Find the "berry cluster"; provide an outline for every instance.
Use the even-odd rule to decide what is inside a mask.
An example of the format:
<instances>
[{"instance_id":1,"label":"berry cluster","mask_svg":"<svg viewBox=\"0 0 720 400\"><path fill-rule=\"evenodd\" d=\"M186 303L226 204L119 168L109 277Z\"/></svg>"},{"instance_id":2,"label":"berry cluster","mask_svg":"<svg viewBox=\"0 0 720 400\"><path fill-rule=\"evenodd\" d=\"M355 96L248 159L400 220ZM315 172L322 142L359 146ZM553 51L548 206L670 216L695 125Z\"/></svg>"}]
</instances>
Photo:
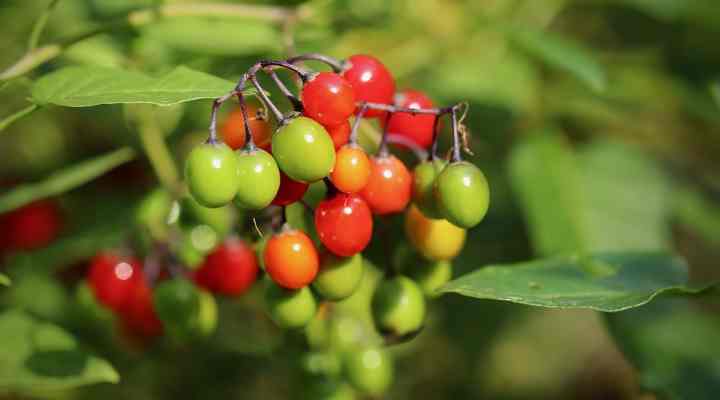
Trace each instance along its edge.
<instances>
[{"instance_id":1,"label":"berry cluster","mask_svg":"<svg viewBox=\"0 0 720 400\"><path fill-rule=\"evenodd\" d=\"M151 235L161 246L146 259L144 268L137 259L112 253L98 255L93 261L88 278L97 299L117 314L124 327L141 336L152 337L164 331L182 340L208 334L214 328L216 311L212 295L235 296L246 293L261 276L265 276L262 289L268 316L281 328L314 330L316 324L335 325L331 304L359 293L367 267L361 255L373 239L376 218L405 212L406 235L417 256L401 270L390 266L370 297L374 326L387 343L411 339L421 331L426 317L426 299L451 278L451 261L462 250L467 230L480 222L488 209L489 191L485 177L474 164L461 160L465 131L460 115L465 103L437 109L423 93L414 90L396 91L394 78L382 63L369 55L354 55L344 62L313 53L282 61L262 61L249 68L233 91L213 102L209 139L191 151L185 161L185 179L190 196L180 201L182 209L180 221L188 212L204 222L206 230L181 228L182 235L167 233ZM363 393L382 393L391 381L392 365L388 354L374 343L343 341L342 369L346 380ZM252 216L255 229L265 220L273 231L253 244L230 233L228 212ZM358 143L358 129L362 120L376 119L383 132L378 152L371 154ZM284 114L268 97L255 76L261 72L267 73L295 108ZM453 143L451 157L445 159L436 154L442 117L450 117ZM426 154L411 172L406 163L391 153L389 144ZM288 222L286 211L297 204L311 216L311 222L299 227ZM297 97L275 74L281 67L295 73L301 86ZM228 115L217 134L216 123L220 105L236 97L240 106ZM324 342L309 357L323 365L331 345ZM256 88L261 105L248 104L243 94L248 83ZM310 72L303 64L309 61L325 62L333 71ZM326 187L322 199L308 200L310 185ZM196 249L208 234L213 237L203 252ZM195 251L172 243L194 242ZM268 117L272 114L278 126L272 130ZM144 208L153 209L154 200L147 200Z\"/></svg>"}]
</instances>

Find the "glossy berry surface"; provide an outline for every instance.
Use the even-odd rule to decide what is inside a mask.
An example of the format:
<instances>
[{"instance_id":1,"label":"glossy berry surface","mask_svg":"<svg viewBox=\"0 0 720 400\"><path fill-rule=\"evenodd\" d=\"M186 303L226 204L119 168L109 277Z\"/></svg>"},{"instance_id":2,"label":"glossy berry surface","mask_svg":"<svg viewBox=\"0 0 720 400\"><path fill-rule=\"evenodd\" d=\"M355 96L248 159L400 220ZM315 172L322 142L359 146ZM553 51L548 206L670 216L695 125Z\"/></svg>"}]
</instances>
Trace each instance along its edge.
<instances>
[{"instance_id":1,"label":"glossy berry surface","mask_svg":"<svg viewBox=\"0 0 720 400\"><path fill-rule=\"evenodd\" d=\"M296 181L290 178L285 173L281 173L280 187L275 197L272 201L272 205L283 206L288 205L296 202L303 198L309 186L307 183Z\"/></svg>"},{"instance_id":2,"label":"glossy berry surface","mask_svg":"<svg viewBox=\"0 0 720 400\"><path fill-rule=\"evenodd\" d=\"M476 225L484 218L489 206L490 196L488 183L483 173L473 164L464 161L450 164L437 178L435 193L436 198L446 219L453 224L462 228L470 228Z\"/></svg>"},{"instance_id":3,"label":"glossy berry surface","mask_svg":"<svg viewBox=\"0 0 720 400\"><path fill-rule=\"evenodd\" d=\"M298 289L306 286L312 282L317 274L319 267L319 259L317 251L313 242L305 233L297 230L286 230L269 238L265 246L263 258L264 256L266 271L274 282L287 289Z\"/></svg>"},{"instance_id":4,"label":"glossy berry surface","mask_svg":"<svg viewBox=\"0 0 720 400\"><path fill-rule=\"evenodd\" d=\"M241 238L231 237L211 252L200 267L195 273L195 281L201 286L213 292L230 296L236 296L246 292L257 279L259 268L254 250L245 242Z\"/></svg>"},{"instance_id":5,"label":"glossy berry surface","mask_svg":"<svg viewBox=\"0 0 720 400\"><path fill-rule=\"evenodd\" d=\"M342 76L331 72L321 72L304 84L301 93L301 97L305 115L326 126L334 126L346 123L348 118L352 115L355 109L355 96L353 88Z\"/></svg>"},{"instance_id":6,"label":"glossy berry surface","mask_svg":"<svg viewBox=\"0 0 720 400\"><path fill-rule=\"evenodd\" d=\"M125 307L138 282L144 280L142 273L140 261L134 258L122 256L114 253L107 252L98 254L91 260L88 275L88 282L99 302L111 309L119 312Z\"/></svg>"},{"instance_id":7,"label":"glossy berry surface","mask_svg":"<svg viewBox=\"0 0 720 400\"><path fill-rule=\"evenodd\" d=\"M239 107L229 113L219 129L226 144L234 150L238 150L244 147L246 140L246 134L243 113ZM256 106L248 104L246 110L249 117L248 123L252 134L254 143L260 148L264 148L270 144L271 128L268 122L257 118L258 110Z\"/></svg>"},{"instance_id":8,"label":"glossy berry surface","mask_svg":"<svg viewBox=\"0 0 720 400\"><path fill-rule=\"evenodd\" d=\"M320 270L312 285L316 292L326 299L336 301L346 298L353 294L358 287L362 279L364 270L363 263L361 255L357 254L351 257L339 257L327 251L321 254Z\"/></svg>"},{"instance_id":9,"label":"glossy berry surface","mask_svg":"<svg viewBox=\"0 0 720 400\"><path fill-rule=\"evenodd\" d=\"M421 328L425 318L426 310L425 298L422 292L415 282L404 276L398 276L380 282L372 298L372 313L376 326L381 333L389 333L397 335L403 335L414 332Z\"/></svg>"},{"instance_id":10,"label":"glossy berry surface","mask_svg":"<svg viewBox=\"0 0 720 400\"><path fill-rule=\"evenodd\" d=\"M361 190L360 194L366 201L370 207L373 213L381 215L395 213L403 211L409 202L411 197L412 187L412 176L402 162L393 155L385 156L371 158L371 172L366 186Z\"/></svg>"},{"instance_id":11,"label":"glossy berry surface","mask_svg":"<svg viewBox=\"0 0 720 400\"><path fill-rule=\"evenodd\" d=\"M58 205L52 200L39 200L0 216L0 248L5 248L11 250L31 250L43 247L55 239L62 228L62 218Z\"/></svg>"},{"instance_id":12,"label":"glossy berry surface","mask_svg":"<svg viewBox=\"0 0 720 400\"><path fill-rule=\"evenodd\" d=\"M367 184L370 177L371 169L370 160L364 150L356 145L347 145L340 148L336 155L335 167L330 175L330 179L337 189L345 193L356 193L363 189Z\"/></svg>"},{"instance_id":13,"label":"glossy berry surface","mask_svg":"<svg viewBox=\"0 0 720 400\"><path fill-rule=\"evenodd\" d=\"M330 136L333 142L335 149L337 150L344 145L348 143L350 137L351 131L351 126L348 120L338 125L332 126L324 126L324 127Z\"/></svg>"},{"instance_id":14,"label":"glossy berry surface","mask_svg":"<svg viewBox=\"0 0 720 400\"><path fill-rule=\"evenodd\" d=\"M304 182L312 182L326 177L333 168L335 161L335 152L332 140L322 125L307 117L296 117L283 126L273 135L272 142L273 154L281 170L294 180Z\"/></svg>"},{"instance_id":15,"label":"glossy berry surface","mask_svg":"<svg viewBox=\"0 0 720 400\"><path fill-rule=\"evenodd\" d=\"M148 339L162 335L164 331L164 327L155 310L153 302L152 291L143 278L134 284L130 291L126 305L120 314L120 319L124 327L128 333L140 338Z\"/></svg>"},{"instance_id":16,"label":"glossy berry surface","mask_svg":"<svg viewBox=\"0 0 720 400\"><path fill-rule=\"evenodd\" d=\"M436 200L434 193L434 188L437 176L439 175L447 164L447 162L441 159L436 159L432 161L425 161L417 165L413 172L413 202L426 217L436 219L443 218L443 215Z\"/></svg>"},{"instance_id":17,"label":"glossy berry surface","mask_svg":"<svg viewBox=\"0 0 720 400\"><path fill-rule=\"evenodd\" d=\"M280 171L272 155L265 151L260 149L253 150L244 150L237 153L238 165L238 173L239 187L236 193L235 204L242 209L251 210L259 210L268 206L276 196L280 187L281 183Z\"/></svg>"},{"instance_id":18,"label":"glossy berry surface","mask_svg":"<svg viewBox=\"0 0 720 400\"><path fill-rule=\"evenodd\" d=\"M205 143L194 148L187 158L185 168L185 177L190 193L197 202L206 207L220 207L230 202L235 196L240 185L238 173L238 163L237 156L231 148L222 143L211 144Z\"/></svg>"},{"instance_id":19,"label":"glossy berry surface","mask_svg":"<svg viewBox=\"0 0 720 400\"><path fill-rule=\"evenodd\" d=\"M316 314L317 308L317 303L310 289L306 287L294 290L281 287L268 279L265 283L264 299L268 313L273 321L280 327L292 329L302 328L310 322Z\"/></svg>"},{"instance_id":20,"label":"glossy berry surface","mask_svg":"<svg viewBox=\"0 0 720 400\"><path fill-rule=\"evenodd\" d=\"M385 66L377 58L367 55L354 55L348 58L349 68L344 71L343 76L350 84L353 88L355 93L356 101L362 101L386 104L392 104L395 91L395 82L393 76ZM366 117L376 117L384 114L379 110L367 110L364 115Z\"/></svg>"},{"instance_id":21,"label":"glossy berry surface","mask_svg":"<svg viewBox=\"0 0 720 400\"><path fill-rule=\"evenodd\" d=\"M372 234L373 220L371 211L367 204L360 196L338 193L330 198L320 202L316 209L314 218L316 230L323 245L336 255L348 257L363 251L370 241Z\"/></svg>"},{"instance_id":22,"label":"glossy berry surface","mask_svg":"<svg viewBox=\"0 0 720 400\"><path fill-rule=\"evenodd\" d=\"M389 354L384 350L380 348L368 348L360 350L352 351L347 352L343 360L343 370L345 377L352 386L359 391L365 394L376 396L380 395L388 389L392 382L394 373L392 360Z\"/></svg>"},{"instance_id":23,"label":"glossy berry surface","mask_svg":"<svg viewBox=\"0 0 720 400\"><path fill-rule=\"evenodd\" d=\"M424 257L429 260L449 260L455 258L463 248L466 237L466 231L443 219L430 219L423 215L416 206L412 205L407 211L405 219L405 229L406 235L413 247Z\"/></svg>"},{"instance_id":24,"label":"glossy berry surface","mask_svg":"<svg viewBox=\"0 0 720 400\"><path fill-rule=\"evenodd\" d=\"M433 129L435 116L426 114L422 115L414 115L410 113L394 113L389 119L387 123L387 129L389 133L402 136L414 142L419 146L423 148L427 148L431 145L433 138ZM404 108L421 109L431 108L435 106L430 99L422 92L413 90L407 90L396 94L396 105Z\"/></svg>"}]
</instances>

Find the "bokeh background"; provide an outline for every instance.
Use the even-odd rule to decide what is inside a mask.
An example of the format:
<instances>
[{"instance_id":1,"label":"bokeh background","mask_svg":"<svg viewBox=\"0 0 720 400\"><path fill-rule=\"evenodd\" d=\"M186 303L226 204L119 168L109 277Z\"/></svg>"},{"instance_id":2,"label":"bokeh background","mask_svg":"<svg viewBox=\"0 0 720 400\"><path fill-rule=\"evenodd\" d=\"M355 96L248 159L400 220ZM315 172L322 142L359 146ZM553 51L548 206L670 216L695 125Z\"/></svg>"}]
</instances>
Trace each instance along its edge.
<instances>
[{"instance_id":1,"label":"bokeh background","mask_svg":"<svg viewBox=\"0 0 720 400\"><path fill-rule=\"evenodd\" d=\"M715 0L320 0L250 2L290 9L300 6L305 17L290 26L255 18L171 18L136 27L125 27L73 44L57 58L22 77L0 85L0 116L9 115L24 107L33 79L65 65L96 64L159 74L181 64L234 81L256 60L314 51L342 58L357 53L375 54L395 75L399 88L423 89L439 105L468 100L471 160L484 170L492 186L492 205L486 220L470 232L467 247L453 265L455 277L489 264L523 261L557 252L610 246L637 249L669 248L687 257L694 282L720 279L720 86L715 86L720 74L720 6ZM75 292L87 259L99 248L116 246L132 235L134 206L158 184L148 162L141 156L97 180L53 199L60 207L63 223L60 237L41 250L5 252L2 269L13 278L13 286L0 291L0 308L18 308L68 329L83 346L113 362L123 379L117 385L103 384L46 396L70 399L172 399L183 398L274 399L295 398L308 381L301 371L302 339L279 331L264 317L257 292L238 300L220 300L219 330L211 339L183 347L164 342L142 347L120 338L112 321L89 310ZM386 399L649 399L666 396L641 387L645 380L609 334L606 316L590 311L554 311L446 295L432 303L426 330L415 341L392 349L397 360L395 384ZM43 107L0 132L0 191L44 177L71 164L122 146L140 147L130 107L104 106L85 109ZM674 398L709 399L717 394L720 367L718 310L710 301L690 305L698 325L715 337L715 345L683 353L691 368L668 355L667 342L684 349L697 333L693 320L678 322L649 320L640 342L659 344L649 363L694 388L678 389ZM113 23L133 10L155 5L153 0L61 0L49 19L43 42L52 43ZM43 0L3 0L0 4L0 67L6 68L23 55L33 24L49 3ZM203 140L210 108L207 100L154 110L178 165L189 148ZM590 246L576 243L568 230L567 208L584 214ZM340 307L362 315L367 305L360 299ZM363 134L370 146L378 130L369 124ZM206 0L167 0L162 3L202 3ZM8 347L0 342L0 370ZM680 315L661 307L656 316ZM593 204L589 210L575 204L583 200ZM369 258L382 257L382 251L373 249ZM368 293L376 275L369 274ZM626 320L643 320L639 314Z\"/></svg>"}]
</instances>

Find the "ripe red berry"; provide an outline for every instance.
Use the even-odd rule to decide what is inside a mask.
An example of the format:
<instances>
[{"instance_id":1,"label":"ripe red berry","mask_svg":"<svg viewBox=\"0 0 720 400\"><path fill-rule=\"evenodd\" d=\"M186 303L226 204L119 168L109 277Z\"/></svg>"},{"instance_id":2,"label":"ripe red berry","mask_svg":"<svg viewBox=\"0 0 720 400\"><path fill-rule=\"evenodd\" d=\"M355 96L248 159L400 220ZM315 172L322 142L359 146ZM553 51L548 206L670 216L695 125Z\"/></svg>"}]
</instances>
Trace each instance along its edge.
<instances>
[{"instance_id":1,"label":"ripe red berry","mask_svg":"<svg viewBox=\"0 0 720 400\"><path fill-rule=\"evenodd\" d=\"M296 181L288 177L284 172L280 171L281 180L277 195L271 203L272 205L283 206L299 201L303 197L309 186L307 183Z\"/></svg>"},{"instance_id":2,"label":"ripe red berry","mask_svg":"<svg viewBox=\"0 0 720 400\"><path fill-rule=\"evenodd\" d=\"M350 122L346 120L345 122L335 126L324 126L330 136L334 144L335 150L337 150L344 145L349 141L351 131L351 127Z\"/></svg>"},{"instance_id":3,"label":"ripe red berry","mask_svg":"<svg viewBox=\"0 0 720 400\"><path fill-rule=\"evenodd\" d=\"M241 239L236 237L231 237L209 254L202 265L195 273L195 280L197 284L213 292L233 296L239 295L247 291L257 278L258 272L257 260L253 249Z\"/></svg>"},{"instance_id":4,"label":"ripe red berry","mask_svg":"<svg viewBox=\"0 0 720 400\"><path fill-rule=\"evenodd\" d=\"M371 210L365 201L358 195L339 193L319 203L315 211L315 226L321 242L328 250L339 256L348 257L363 251L370 241L372 234L373 221Z\"/></svg>"},{"instance_id":5,"label":"ripe red berry","mask_svg":"<svg viewBox=\"0 0 720 400\"><path fill-rule=\"evenodd\" d=\"M340 75L330 72L321 72L305 83L301 92L301 96L305 114L316 121L325 126L336 126L345 123L355 110L355 96L352 86Z\"/></svg>"},{"instance_id":6,"label":"ripe red berry","mask_svg":"<svg viewBox=\"0 0 720 400\"><path fill-rule=\"evenodd\" d=\"M375 214L387 214L399 212L405 209L410 200L412 191L412 177L410 173L402 162L394 156L390 155L388 156L374 157L371 160L371 172L367 183L360 193Z\"/></svg>"},{"instance_id":7,"label":"ripe red berry","mask_svg":"<svg viewBox=\"0 0 720 400\"><path fill-rule=\"evenodd\" d=\"M125 308L137 282L143 280L141 265L140 261L134 258L122 256L114 253L100 253L91 260L88 281L96 297L102 304L115 311L120 312Z\"/></svg>"},{"instance_id":8,"label":"ripe red berry","mask_svg":"<svg viewBox=\"0 0 720 400\"><path fill-rule=\"evenodd\" d=\"M129 295L125 306L121 311L119 315L124 327L128 333L141 338L151 338L162 335L163 331L163 326L155 311L153 300L152 291L143 278L136 281L129 291Z\"/></svg>"},{"instance_id":9,"label":"ripe red berry","mask_svg":"<svg viewBox=\"0 0 720 400\"><path fill-rule=\"evenodd\" d=\"M241 149L245 144L245 130L243 114L239 107L229 113L223 122L220 129L224 142L230 147L235 150ZM252 134L254 143L261 149L270 145L271 131L269 123L265 120L257 119L258 109L256 106L247 104L247 113L249 117L248 123Z\"/></svg>"},{"instance_id":10,"label":"ripe red berry","mask_svg":"<svg viewBox=\"0 0 720 400\"><path fill-rule=\"evenodd\" d=\"M50 200L41 200L29 204L8 213L0 217L0 246L9 250L30 250L43 247L56 238L61 228L62 222L60 211L57 204Z\"/></svg>"},{"instance_id":11,"label":"ripe red berry","mask_svg":"<svg viewBox=\"0 0 720 400\"><path fill-rule=\"evenodd\" d=\"M353 88L355 92L356 101L362 101L387 104L392 104L395 91L395 84L393 76L384 65L377 59L368 55L353 55L347 60L349 64L349 68L343 73L343 77L348 81ZM383 112L379 110L367 110L364 115L366 117L377 117L383 115Z\"/></svg>"},{"instance_id":12,"label":"ripe red berry","mask_svg":"<svg viewBox=\"0 0 720 400\"><path fill-rule=\"evenodd\" d=\"M277 284L287 289L297 289L305 287L313 281L318 272L319 266L319 257L316 249L311 239L303 231L289 229L275 235L268 240L263 255L267 272L272 280Z\"/></svg>"},{"instance_id":13,"label":"ripe red berry","mask_svg":"<svg viewBox=\"0 0 720 400\"><path fill-rule=\"evenodd\" d=\"M399 135L413 141L419 146L423 148L429 147L433 139L433 130L435 115L422 114L414 115L410 113L394 113L390 117L387 123L387 131L394 135ZM415 109L424 109L434 107L433 103L424 93L414 90L406 90L396 95L396 104L401 107Z\"/></svg>"}]
</instances>

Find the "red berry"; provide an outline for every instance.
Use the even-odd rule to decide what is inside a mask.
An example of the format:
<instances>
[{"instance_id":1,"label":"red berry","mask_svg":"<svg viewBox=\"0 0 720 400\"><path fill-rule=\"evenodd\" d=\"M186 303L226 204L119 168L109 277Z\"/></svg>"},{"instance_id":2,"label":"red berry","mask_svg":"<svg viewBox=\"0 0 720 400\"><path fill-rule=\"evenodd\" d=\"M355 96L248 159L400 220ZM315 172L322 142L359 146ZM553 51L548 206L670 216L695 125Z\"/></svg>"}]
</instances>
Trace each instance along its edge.
<instances>
[{"instance_id":1,"label":"red berry","mask_svg":"<svg viewBox=\"0 0 720 400\"><path fill-rule=\"evenodd\" d=\"M143 338L151 338L159 336L163 333L162 321L158 318L153 304L152 291L143 278L137 280L131 288L126 304L119 316L125 328L131 334Z\"/></svg>"},{"instance_id":2,"label":"red berry","mask_svg":"<svg viewBox=\"0 0 720 400\"><path fill-rule=\"evenodd\" d=\"M256 281L258 273L258 265L254 250L241 239L236 237L231 237L209 254L202 265L195 273L195 280L199 285L217 293L233 296L242 294Z\"/></svg>"},{"instance_id":3,"label":"red berry","mask_svg":"<svg viewBox=\"0 0 720 400\"><path fill-rule=\"evenodd\" d=\"M277 195L271 204L279 206L284 206L295 202L302 199L309 186L307 183L296 181L288 177L284 172L280 171L281 180Z\"/></svg>"},{"instance_id":4,"label":"red berry","mask_svg":"<svg viewBox=\"0 0 720 400\"><path fill-rule=\"evenodd\" d=\"M381 157L373 157L371 160L371 169L370 176L367 183L360 193L375 214L386 214L400 212L404 210L410 200L412 192L412 177L410 173L402 162L394 156L390 155Z\"/></svg>"},{"instance_id":5,"label":"red berry","mask_svg":"<svg viewBox=\"0 0 720 400\"><path fill-rule=\"evenodd\" d=\"M119 312L123 310L126 305L137 282L144 280L142 273L140 261L131 257L127 257L112 253L100 253L94 257L91 261L88 279L90 285L97 299L103 304L114 311Z\"/></svg>"},{"instance_id":6,"label":"red berry","mask_svg":"<svg viewBox=\"0 0 720 400\"><path fill-rule=\"evenodd\" d=\"M352 86L341 76L337 74L329 72L321 72L303 85L301 96L305 114L316 121L325 126L336 126L345 123L355 110L355 97Z\"/></svg>"},{"instance_id":7,"label":"red berry","mask_svg":"<svg viewBox=\"0 0 720 400\"><path fill-rule=\"evenodd\" d=\"M62 222L59 208L55 202L48 200L40 200L21 207L0 217L0 246L12 250L30 250L44 247L56 238L61 228Z\"/></svg>"},{"instance_id":8,"label":"red berry","mask_svg":"<svg viewBox=\"0 0 720 400\"><path fill-rule=\"evenodd\" d=\"M319 270L319 257L313 241L304 233L298 230L286 230L270 238L265 247L263 255L267 272L272 280L278 285L288 289L299 289L305 287L313 281Z\"/></svg>"},{"instance_id":9,"label":"red berry","mask_svg":"<svg viewBox=\"0 0 720 400\"><path fill-rule=\"evenodd\" d=\"M353 88L355 93L356 101L362 101L387 104L392 104L395 91L395 84L393 76L385 66L377 59L371 56L365 55L353 55L348 60L350 67L343 73L343 77L348 81ZM367 110L364 117L377 117L383 115L383 112L379 110Z\"/></svg>"},{"instance_id":10,"label":"red berry","mask_svg":"<svg viewBox=\"0 0 720 400\"><path fill-rule=\"evenodd\" d=\"M351 126L348 120L339 125L333 126L324 126L330 136L334 144L335 150L337 150L344 145L348 143L350 136L351 130Z\"/></svg>"},{"instance_id":11,"label":"red berry","mask_svg":"<svg viewBox=\"0 0 720 400\"><path fill-rule=\"evenodd\" d=\"M338 193L329 199L320 202L315 211L315 224L320 240L325 247L333 253L339 256L348 257L363 251L370 241L372 234L373 220L370 208L362 198L353 194Z\"/></svg>"},{"instance_id":12,"label":"red berry","mask_svg":"<svg viewBox=\"0 0 720 400\"><path fill-rule=\"evenodd\" d=\"M395 113L391 115L387 124L387 130L390 134L399 135L413 141L419 146L423 148L429 147L433 139L433 130L435 115L424 114L413 115L410 113ZM396 95L396 104L401 107L415 109L425 109L434 107L433 103L424 93L413 90L407 90Z\"/></svg>"}]
</instances>

